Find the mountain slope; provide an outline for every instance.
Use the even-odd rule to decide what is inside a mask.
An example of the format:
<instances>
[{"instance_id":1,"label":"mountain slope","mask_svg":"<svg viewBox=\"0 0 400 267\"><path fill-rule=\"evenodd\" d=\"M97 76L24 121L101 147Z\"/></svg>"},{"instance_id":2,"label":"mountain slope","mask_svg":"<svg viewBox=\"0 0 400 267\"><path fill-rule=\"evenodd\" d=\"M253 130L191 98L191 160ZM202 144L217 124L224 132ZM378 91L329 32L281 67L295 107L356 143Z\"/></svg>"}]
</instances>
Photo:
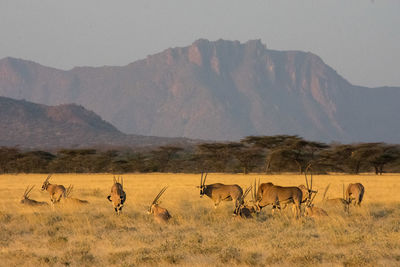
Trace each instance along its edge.
<instances>
[{"instance_id":1,"label":"mountain slope","mask_svg":"<svg viewBox=\"0 0 400 267\"><path fill-rule=\"evenodd\" d=\"M8 58L0 60L0 95L52 105L74 102L92 110L124 132L147 135L164 136L177 136L206 139L237 139L249 135L296 134L312 140L349 142L354 141L375 141L400 142L400 137L395 134L399 129L399 106L393 102L400 97L400 88L365 88L352 85L314 54L296 51L278 51L267 49L258 39L243 44L236 41L216 41L198 40L188 47L172 48L122 67L81 67L66 71L48 68L32 62Z\"/></svg>"},{"instance_id":2,"label":"mountain slope","mask_svg":"<svg viewBox=\"0 0 400 267\"><path fill-rule=\"evenodd\" d=\"M46 148L103 146L132 146L139 147L156 145L175 144L187 144L188 140L173 138L164 138L128 135L122 133L113 126L102 119L94 113L74 104L55 106L47 106L33 103L22 100L15 100L10 98L0 97L0 125L2 126L0 130L0 146L20 146L26 148L37 148L41 149Z\"/></svg>"}]
</instances>

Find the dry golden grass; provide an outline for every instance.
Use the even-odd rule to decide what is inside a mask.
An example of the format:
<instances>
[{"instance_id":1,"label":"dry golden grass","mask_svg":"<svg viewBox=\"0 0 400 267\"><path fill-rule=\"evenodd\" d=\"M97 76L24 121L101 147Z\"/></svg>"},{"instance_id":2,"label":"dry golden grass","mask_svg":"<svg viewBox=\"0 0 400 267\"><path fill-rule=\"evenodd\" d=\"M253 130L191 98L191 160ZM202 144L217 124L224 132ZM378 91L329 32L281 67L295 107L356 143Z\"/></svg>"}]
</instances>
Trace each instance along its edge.
<instances>
[{"instance_id":1,"label":"dry golden grass","mask_svg":"<svg viewBox=\"0 0 400 267\"><path fill-rule=\"evenodd\" d=\"M315 201L317 205L327 184L331 184L328 196L333 197L342 197L342 183L357 182L364 184L366 192L362 208L351 209L351 216L340 210L328 210L329 217L317 220L307 218L293 219L289 209L272 217L270 208L263 209L260 215L251 220L241 220L232 218L233 202L222 203L215 211L211 200L207 198L200 199L198 188L200 174L123 174L127 201L121 216L116 216L106 197L110 191L113 176L109 174L53 174L51 182L65 185L74 184L73 197L88 200L90 205L48 208L36 208L20 206L19 201L28 183L37 185L31 194L31 198L43 201L49 201L48 193L39 191L42 182L47 175L19 175L0 175L0 266L134 266L173 265L188 266L259 265L308 266L312 265L349 266L400 266L400 175L314 175L314 187L320 192ZM245 188L256 178L282 185L298 185L304 182L304 176L294 175L273 175L253 174L249 175L209 174L206 182L236 183ZM173 217L168 225L157 225L145 211L157 193L165 184L170 186L161 199L161 205L169 210Z\"/></svg>"}]
</instances>

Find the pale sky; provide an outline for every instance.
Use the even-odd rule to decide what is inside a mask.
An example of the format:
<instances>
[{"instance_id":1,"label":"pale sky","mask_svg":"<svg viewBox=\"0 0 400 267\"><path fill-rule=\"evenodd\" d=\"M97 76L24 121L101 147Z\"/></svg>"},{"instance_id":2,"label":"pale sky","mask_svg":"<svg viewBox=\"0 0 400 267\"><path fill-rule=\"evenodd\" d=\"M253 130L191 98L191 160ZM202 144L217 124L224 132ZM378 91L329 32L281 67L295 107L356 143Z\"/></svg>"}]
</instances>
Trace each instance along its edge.
<instances>
[{"instance_id":1,"label":"pale sky","mask_svg":"<svg viewBox=\"0 0 400 267\"><path fill-rule=\"evenodd\" d=\"M220 39L244 41L259 39L270 49L279 50L299 50L315 53L347 80L353 84L373 87L378 86L400 86L400 0L270 0L266 1L202 0L197 1L181 0L146 0L140 1L128 0L124 1L98 0L0 0L0 58L11 56L34 61L47 66L63 69L69 69L75 66L125 65L148 55L160 52L170 47L181 47L189 45L199 38L204 38L214 41Z\"/></svg>"}]
</instances>

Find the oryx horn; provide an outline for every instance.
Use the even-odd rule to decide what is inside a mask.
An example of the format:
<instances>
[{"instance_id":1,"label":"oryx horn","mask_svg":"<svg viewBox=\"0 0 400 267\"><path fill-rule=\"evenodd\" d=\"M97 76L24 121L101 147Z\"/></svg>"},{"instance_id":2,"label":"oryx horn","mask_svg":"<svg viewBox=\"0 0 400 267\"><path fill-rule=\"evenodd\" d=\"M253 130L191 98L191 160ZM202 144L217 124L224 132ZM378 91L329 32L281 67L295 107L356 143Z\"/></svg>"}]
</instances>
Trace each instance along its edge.
<instances>
[{"instance_id":1,"label":"oryx horn","mask_svg":"<svg viewBox=\"0 0 400 267\"><path fill-rule=\"evenodd\" d=\"M31 191L34 187L36 185L34 185L30 188L29 189L29 185L28 185L25 191L23 196L27 198L28 198L28 196Z\"/></svg>"},{"instance_id":2,"label":"oryx horn","mask_svg":"<svg viewBox=\"0 0 400 267\"><path fill-rule=\"evenodd\" d=\"M165 186L165 187L161 189L161 190L155 198L152 203L152 205L157 203L158 200L161 196L166 190L168 187L169 186Z\"/></svg>"}]
</instances>

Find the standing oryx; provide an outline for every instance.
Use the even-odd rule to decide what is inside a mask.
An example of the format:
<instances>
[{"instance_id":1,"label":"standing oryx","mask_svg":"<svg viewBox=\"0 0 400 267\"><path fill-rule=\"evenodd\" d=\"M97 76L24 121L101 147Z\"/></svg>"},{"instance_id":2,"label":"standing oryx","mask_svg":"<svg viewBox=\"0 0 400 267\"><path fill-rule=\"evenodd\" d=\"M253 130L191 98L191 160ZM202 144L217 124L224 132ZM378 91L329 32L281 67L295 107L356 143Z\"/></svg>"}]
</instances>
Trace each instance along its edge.
<instances>
[{"instance_id":1,"label":"standing oryx","mask_svg":"<svg viewBox=\"0 0 400 267\"><path fill-rule=\"evenodd\" d=\"M258 186L257 195L257 200L255 204L255 209L256 207L257 212L260 212L262 208L268 205L273 205L273 208L280 208L282 204L286 204L293 203L294 205L294 211L297 218L301 213L302 191L297 187L285 187L277 186L270 182L266 183L263 183Z\"/></svg>"},{"instance_id":2,"label":"standing oryx","mask_svg":"<svg viewBox=\"0 0 400 267\"><path fill-rule=\"evenodd\" d=\"M158 200L166 190L167 188L167 186L160 191L153 201L148 210L148 214L153 214L154 218L154 220L158 223L166 223L171 217L167 209L161 207L160 208Z\"/></svg>"},{"instance_id":3,"label":"standing oryx","mask_svg":"<svg viewBox=\"0 0 400 267\"><path fill-rule=\"evenodd\" d=\"M121 182L118 176L118 180L117 180L114 175L113 182L114 182L111 188L111 194L107 196L107 199L111 202L112 202L115 212L119 215L122 210L124 203L126 200L126 194L123 189L123 179L121 176Z\"/></svg>"},{"instance_id":4,"label":"standing oryx","mask_svg":"<svg viewBox=\"0 0 400 267\"><path fill-rule=\"evenodd\" d=\"M34 200L29 198L29 195L31 191L34 187L34 185L31 187L27 186L27 187L20 202L22 204L30 206L46 206L49 204L46 202L42 202Z\"/></svg>"},{"instance_id":5,"label":"standing oryx","mask_svg":"<svg viewBox=\"0 0 400 267\"><path fill-rule=\"evenodd\" d=\"M203 181L203 173L201 174L200 189L200 197L203 197L203 195L206 195L214 201L214 207L217 207L221 201L229 201L233 200L236 208L240 204L239 202L243 194L243 190L240 186L236 184L232 185L227 185L219 183L212 184L208 185L205 185L206 180L207 176L207 173L206 173Z\"/></svg>"},{"instance_id":6,"label":"standing oryx","mask_svg":"<svg viewBox=\"0 0 400 267\"><path fill-rule=\"evenodd\" d=\"M356 205L360 206L361 203L363 198L364 192L364 186L360 183L350 183L347 188L346 190L345 197L349 204L350 203L354 200L354 205Z\"/></svg>"},{"instance_id":7,"label":"standing oryx","mask_svg":"<svg viewBox=\"0 0 400 267\"><path fill-rule=\"evenodd\" d=\"M50 184L49 180L51 177L51 173L45 180L43 183L42 188L41 190L44 191L44 190L48 191L50 195L50 199L53 204L59 202L61 198L65 198L65 188L63 185L51 184Z\"/></svg>"}]
</instances>

